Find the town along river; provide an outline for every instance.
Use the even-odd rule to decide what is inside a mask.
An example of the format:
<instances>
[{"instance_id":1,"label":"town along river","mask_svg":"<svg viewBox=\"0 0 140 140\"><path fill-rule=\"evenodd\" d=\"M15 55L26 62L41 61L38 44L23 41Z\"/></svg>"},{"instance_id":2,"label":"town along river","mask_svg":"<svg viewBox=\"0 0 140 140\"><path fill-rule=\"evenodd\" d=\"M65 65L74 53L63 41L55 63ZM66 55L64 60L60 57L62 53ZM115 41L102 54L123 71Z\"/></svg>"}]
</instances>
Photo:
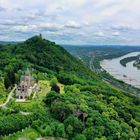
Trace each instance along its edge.
<instances>
[{"instance_id":1,"label":"town along river","mask_svg":"<svg viewBox=\"0 0 140 140\"><path fill-rule=\"evenodd\" d=\"M136 87L140 88L140 69L136 69L138 68L133 66L134 61L132 61L126 64L126 67L122 66L120 63L120 61L121 59L133 56L138 56L136 55L140 54L140 52L133 52L131 53L130 53L126 55L116 58L112 59L106 59L100 62L102 68L110 74L115 78L123 81L126 83L130 84Z\"/></svg>"}]
</instances>

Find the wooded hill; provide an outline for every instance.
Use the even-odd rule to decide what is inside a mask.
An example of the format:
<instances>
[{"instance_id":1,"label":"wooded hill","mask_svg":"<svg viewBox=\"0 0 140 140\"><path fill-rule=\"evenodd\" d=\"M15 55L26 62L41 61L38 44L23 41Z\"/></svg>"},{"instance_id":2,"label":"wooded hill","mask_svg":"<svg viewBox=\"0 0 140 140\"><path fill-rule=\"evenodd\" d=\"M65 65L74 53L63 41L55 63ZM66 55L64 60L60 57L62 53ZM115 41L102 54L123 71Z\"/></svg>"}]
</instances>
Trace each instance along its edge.
<instances>
[{"instance_id":1,"label":"wooded hill","mask_svg":"<svg viewBox=\"0 0 140 140\"><path fill-rule=\"evenodd\" d=\"M57 45L53 42L43 39L39 36L35 36L31 38L22 43L15 44L1 45L0 46L0 69L5 75L6 81L5 79L6 87L7 88L18 80L20 74L21 76L21 70L28 68L26 67L31 67L42 72L53 73L60 75L65 73L65 78L69 78L69 80L73 80L71 81L76 80L75 76L79 76L79 78L83 78L87 77L87 79L98 79L98 77L95 73L93 77L93 73L83 65L81 61L72 56L64 49L58 45ZM68 76L70 76L69 72L71 72L71 77ZM74 78L70 79L72 76ZM67 83L70 84L72 83Z\"/></svg>"},{"instance_id":2,"label":"wooded hill","mask_svg":"<svg viewBox=\"0 0 140 140\"><path fill-rule=\"evenodd\" d=\"M124 92L117 88L107 83L103 82L101 77L94 73L84 66L82 62L68 53L67 51L60 46L54 43L44 39L40 36L35 36L22 43L14 44L0 45L0 66L1 76L4 80L5 88L9 88L19 81L19 78L23 70L27 68L33 68L34 72L37 76L38 80L45 79L41 74L47 73L47 77L51 77L55 76L60 83L64 84L64 93L60 94L53 91L46 93L46 97L43 101L42 99L43 105L38 105L32 115L30 115L30 119L26 116L25 118L17 112L7 112L1 109L0 118L0 136L19 131L25 127L29 125L38 132L42 136L49 136L60 137L68 139L79 140L130 140L128 139L138 140L140 137L140 101L139 97L136 97ZM12 128L18 123L18 120L20 120L20 124L16 127ZM16 117L12 117L14 113Z\"/></svg>"}]
</instances>

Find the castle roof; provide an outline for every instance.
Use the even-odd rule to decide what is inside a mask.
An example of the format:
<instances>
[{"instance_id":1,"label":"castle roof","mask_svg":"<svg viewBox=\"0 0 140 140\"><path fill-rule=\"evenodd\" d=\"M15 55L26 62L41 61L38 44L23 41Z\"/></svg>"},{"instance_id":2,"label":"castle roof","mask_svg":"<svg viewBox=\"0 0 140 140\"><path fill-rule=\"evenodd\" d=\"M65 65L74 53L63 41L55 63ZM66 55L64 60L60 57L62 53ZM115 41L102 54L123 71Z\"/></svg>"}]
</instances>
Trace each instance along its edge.
<instances>
[{"instance_id":1,"label":"castle roof","mask_svg":"<svg viewBox=\"0 0 140 140\"><path fill-rule=\"evenodd\" d=\"M30 73L30 71L28 67L25 73L25 75L29 75Z\"/></svg>"}]
</instances>

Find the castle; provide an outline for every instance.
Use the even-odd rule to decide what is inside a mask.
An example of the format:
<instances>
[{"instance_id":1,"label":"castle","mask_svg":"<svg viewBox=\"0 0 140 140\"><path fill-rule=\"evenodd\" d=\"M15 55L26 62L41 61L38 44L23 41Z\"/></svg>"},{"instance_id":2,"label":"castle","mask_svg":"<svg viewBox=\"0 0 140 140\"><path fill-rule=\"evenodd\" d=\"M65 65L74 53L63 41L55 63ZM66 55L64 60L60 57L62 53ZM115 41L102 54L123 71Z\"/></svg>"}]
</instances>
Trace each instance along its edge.
<instances>
[{"instance_id":1,"label":"castle","mask_svg":"<svg viewBox=\"0 0 140 140\"><path fill-rule=\"evenodd\" d=\"M20 79L20 84L17 86L16 91L16 98L19 99L25 99L30 96L33 92L37 91L38 87L38 85L34 78L33 78L29 69L27 69L25 73L25 74L22 75Z\"/></svg>"}]
</instances>

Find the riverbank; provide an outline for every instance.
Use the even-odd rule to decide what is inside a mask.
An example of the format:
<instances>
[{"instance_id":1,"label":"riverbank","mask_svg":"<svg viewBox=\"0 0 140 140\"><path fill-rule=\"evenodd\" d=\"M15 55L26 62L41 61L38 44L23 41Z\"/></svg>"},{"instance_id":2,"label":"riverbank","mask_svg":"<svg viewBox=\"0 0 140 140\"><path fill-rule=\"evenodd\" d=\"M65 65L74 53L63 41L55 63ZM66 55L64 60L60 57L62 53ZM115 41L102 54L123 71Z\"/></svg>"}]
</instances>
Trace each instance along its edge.
<instances>
[{"instance_id":1,"label":"riverbank","mask_svg":"<svg viewBox=\"0 0 140 140\"><path fill-rule=\"evenodd\" d=\"M120 64L125 67L126 67L127 63L134 61L136 62L139 58L139 55L135 56L133 56L124 58L120 60ZM133 64L134 66L134 63Z\"/></svg>"},{"instance_id":2,"label":"riverbank","mask_svg":"<svg viewBox=\"0 0 140 140\"><path fill-rule=\"evenodd\" d=\"M120 60L121 60L128 57L137 56L140 52L132 52L134 53L130 53L126 55L116 58L112 59L108 59L108 60L106 59L100 62L101 67L107 72L115 78L138 88L140 88L140 70L139 70L135 67L133 65L134 61L132 61L126 64L126 67L125 67L120 64Z\"/></svg>"}]
</instances>

